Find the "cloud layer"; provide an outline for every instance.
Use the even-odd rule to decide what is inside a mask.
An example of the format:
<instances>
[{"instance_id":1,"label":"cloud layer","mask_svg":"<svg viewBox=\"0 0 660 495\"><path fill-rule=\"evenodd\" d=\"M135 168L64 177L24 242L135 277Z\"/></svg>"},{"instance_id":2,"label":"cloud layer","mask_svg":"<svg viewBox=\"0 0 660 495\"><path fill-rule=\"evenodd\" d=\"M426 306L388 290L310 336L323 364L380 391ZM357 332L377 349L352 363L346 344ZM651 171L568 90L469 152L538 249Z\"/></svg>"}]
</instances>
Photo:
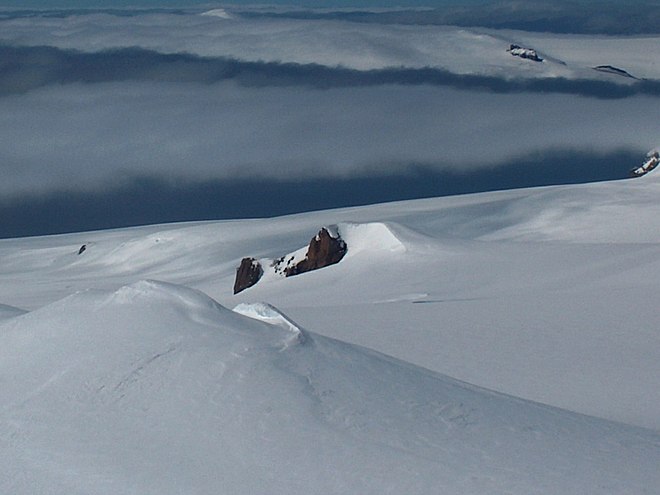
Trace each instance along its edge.
<instances>
[{"instance_id":1,"label":"cloud layer","mask_svg":"<svg viewBox=\"0 0 660 495\"><path fill-rule=\"evenodd\" d=\"M17 47L0 45L0 95L19 93L46 86L78 82L91 83L124 81L179 82L194 82L206 84L230 80L247 87L296 86L320 89L388 85L416 85L445 86L458 89L507 93L531 92L568 94L608 99L624 98L637 95L660 96L660 80L643 80L619 82L592 79L540 78L505 79L492 76L453 73L439 68L390 68L362 70L313 64L262 62L251 62L220 57L203 57L186 54L165 54L137 48L116 49L94 53L86 53L49 47Z\"/></svg>"},{"instance_id":2,"label":"cloud layer","mask_svg":"<svg viewBox=\"0 0 660 495\"><path fill-rule=\"evenodd\" d=\"M635 60L628 53L653 44L655 39L581 38L576 49L568 38L525 33L485 32L448 27L354 23L350 21L212 17L182 12L131 12L127 16L102 13L44 15L0 19L0 207L11 218L28 218L22 212L33 212L33 225L48 225L49 212L76 210L74 203L106 220L72 223L81 228L117 225L112 212L93 206L94 198L134 205L133 222L206 218L200 211L178 218L176 209L165 219L147 215L148 205L138 209L138 197L200 205L198 197L231 196L235 188L252 184L272 200L260 200L259 207L278 201L278 206L266 210L280 213L295 210L282 193L298 184L315 192L311 203L298 194L296 204L315 208L399 198L387 192L408 187L408 197L532 185L621 177L660 142L657 125L660 79L638 80L593 71L586 62L594 52L613 60ZM544 64L513 58L505 49L513 38L546 47ZM237 210L251 216L253 198L244 199ZM219 216L230 215L234 204L225 201L222 213L209 209ZM333 201L322 203L324 183ZM535 177L531 182L515 182L516 175ZM342 197L341 189L363 192ZM571 64L552 57L561 53ZM644 66L636 59L638 76ZM136 194L148 187L151 194Z\"/></svg>"},{"instance_id":3,"label":"cloud layer","mask_svg":"<svg viewBox=\"0 0 660 495\"><path fill-rule=\"evenodd\" d=\"M652 48L658 44L658 37L613 37L595 36L578 38L555 35L551 39L508 31L496 31L448 26L363 23L326 19L313 20L288 18L252 17L245 14L228 18L180 13L157 13L149 11L138 15L127 16L92 12L85 14L54 17L40 16L0 20L0 42L13 45L44 45L90 52L112 49L137 47L161 53L185 53L208 57L220 57L248 62L267 62L313 64L362 70L405 67L411 69L429 68L440 69L456 74L490 76L507 79L520 78L552 77L600 79L605 78L591 69L594 65L609 64L619 66L642 78L660 78L660 55ZM521 36L545 57L543 65L518 59L505 52L510 43L521 43ZM554 44L555 39L564 40L564 44Z\"/></svg>"},{"instance_id":4,"label":"cloud layer","mask_svg":"<svg viewBox=\"0 0 660 495\"><path fill-rule=\"evenodd\" d=\"M73 189L98 189L143 176L192 181L253 177L279 179L349 177L397 173L412 165L425 165L437 169L492 166L539 150L566 149L609 151L625 147L645 152L657 143L657 99L646 97L609 100L553 95L483 93L425 86L382 86L361 88L305 89L286 87L245 88L230 82L213 84L133 82L129 83L71 84L0 98L0 163L3 170L0 196Z\"/></svg>"},{"instance_id":5,"label":"cloud layer","mask_svg":"<svg viewBox=\"0 0 660 495\"><path fill-rule=\"evenodd\" d=\"M257 217L266 217L306 211L424 197L430 197L522 187L619 179L628 175L626 165L639 159L634 151L621 150L613 153L583 153L579 152L535 153L497 167L485 169L438 170L428 167L417 167L389 175L374 175L357 177L322 179L309 178L272 180L255 177L248 179L207 180L203 182L172 183L158 178L139 178L115 187L109 187L102 190L32 195L0 202L0 238L55 233L74 232L107 228L180 221Z\"/></svg>"}]
</instances>

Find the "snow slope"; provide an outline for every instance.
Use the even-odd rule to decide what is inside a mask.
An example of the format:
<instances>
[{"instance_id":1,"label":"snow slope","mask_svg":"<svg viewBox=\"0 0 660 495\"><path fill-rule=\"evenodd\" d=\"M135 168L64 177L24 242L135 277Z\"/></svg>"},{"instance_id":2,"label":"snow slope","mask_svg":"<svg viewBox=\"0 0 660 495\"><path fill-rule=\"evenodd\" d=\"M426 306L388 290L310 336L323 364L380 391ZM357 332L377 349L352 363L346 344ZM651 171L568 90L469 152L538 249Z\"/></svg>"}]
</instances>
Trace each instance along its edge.
<instances>
[{"instance_id":1,"label":"snow slope","mask_svg":"<svg viewBox=\"0 0 660 495\"><path fill-rule=\"evenodd\" d=\"M660 318L654 298L660 291L660 176L653 172L642 178L615 182L516 190L349 208L266 219L175 224L0 241L0 423L1 493L521 493L654 493L660 484L657 468L660 461ZM231 294L235 270L244 255L270 260L304 246L322 225L335 225L348 244L348 255L337 265L289 278L271 277L235 296Z\"/></svg>"},{"instance_id":2,"label":"snow slope","mask_svg":"<svg viewBox=\"0 0 660 495\"><path fill-rule=\"evenodd\" d=\"M545 493L649 493L660 484L660 434L570 413L489 392L357 347L309 333L292 345L294 329L273 325L229 311L201 293L184 287L144 280L114 291L83 291L0 325L0 432L0 492L16 494L53 493L81 494L258 493ZM274 308L255 307L253 313L278 320Z\"/></svg>"},{"instance_id":3,"label":"snow slope","mask_svg":"<svg viewBox=\"0 0 660 495\"><path fill-rule=\"evenodd\" d=\"M311 330L371 348L427 368L492 389L579 412L660 430L660 400L655 392L660 381L658 314L654 301L660 278L659 179L652 173L643 178L629 181L509 191L316 212L273 219L162 225L120 230L0 241L0 303L33 310L77 291L93 287L111 290L147 277L198 288L230 308L241 302L267 301ZM267 280L237 296L231 294L235 270L243 256L272 259L305 245L320 226L341 223L356 226L347 258L335 267L285 280ZM363 224L380 225L402 244L404 249L363 249L358 231L371 228ZM81 256L76 255L81 244L89 246Z\"/></svg>"}]
</instances>

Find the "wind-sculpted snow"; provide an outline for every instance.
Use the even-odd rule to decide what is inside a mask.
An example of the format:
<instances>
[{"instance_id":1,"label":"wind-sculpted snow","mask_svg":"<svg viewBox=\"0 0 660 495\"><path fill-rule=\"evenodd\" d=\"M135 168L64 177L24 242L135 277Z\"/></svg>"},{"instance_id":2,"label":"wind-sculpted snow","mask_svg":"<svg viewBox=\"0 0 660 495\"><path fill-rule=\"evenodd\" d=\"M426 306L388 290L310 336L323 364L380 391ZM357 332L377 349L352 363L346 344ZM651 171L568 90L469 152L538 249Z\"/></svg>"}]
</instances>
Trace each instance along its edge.
<instances>
[{"instance_id":1,"label":"wind-sculpted snow","mask_svg":"<svg viewBox=\"0 0 660 495\"><path fill-rule=\"evenodd\" d=\"M291 337L286 343L284 347L294 344L299 344L305 342L305 331L276 308L269 304L265 303L241 303L234 308L233 311L247 317L266 322L272 325L282 327L291 333Z\"/></svg>"},{"instance_id":2,"label":"wind-sculpted snow","mask_svg":"<svg viewBox=\"0 0 660 495\"><path fill-rule=\"evenodd\" d=\"M406 251L406 246L386 224L378 222L370 222L368 223L340 223L338 230L340 235L345 240L349 247L348 254L352 256L362 251L367 251L370 256L382 251L393 253Z\"/></svg>"},{"instance_id":3,"label":"wind-sculpted snow","mask_svg":"<svg viewBox=\"0 0 660 495\"><path fill-rule=\"evenodd\" d=\"M304 342L286 346L292 331L231 312L197 290L145 280L113 292L84 291L0 325L0 439L0 491L17 495L48 492L73 494L266 493L511 493L648 493L660 484L660 437L657 433L561 411L486 391L369 351L308 333ZM251 306L251 313L280 321L285 318L274 308Z\"/></svg>"}]
</instances>

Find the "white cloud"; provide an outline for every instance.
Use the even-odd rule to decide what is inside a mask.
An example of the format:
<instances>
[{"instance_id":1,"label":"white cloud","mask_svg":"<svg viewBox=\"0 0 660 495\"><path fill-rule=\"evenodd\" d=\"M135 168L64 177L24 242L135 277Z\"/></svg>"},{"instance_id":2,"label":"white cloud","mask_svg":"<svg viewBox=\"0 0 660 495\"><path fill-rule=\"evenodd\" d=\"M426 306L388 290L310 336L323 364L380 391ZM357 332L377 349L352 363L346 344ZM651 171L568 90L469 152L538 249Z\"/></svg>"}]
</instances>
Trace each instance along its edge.
<instances>
[{"instance_id":1,"label":"white cloud","mask_svg":"<svg viewBox=\"0 0 660 495\"><path fill-rule=\"evenodd\" d=\"M95 13L65 17L36 17L0 20L0 40L9 43L33 45L48 45L91 52L104 49L136 46L166 53L185 52L199 55L233 57L241 60L316 63L331 66L339 65L363 70L387 67L430 67L443 68L456 73L487 74L502 77L574 77L605 78L609 77L591 70L592 66L606 63L622 65L643 77L660 77L660 53L653 49L658 43L658 37L583 37L576 41L576 37L561 35L539 36L506 31L493 31L445 26L414 26L352 23L347 21L250 18L194 15L148 14L124 17ZM522 40L532 44L547 60L542 64L516 59L505 51L510 43ZM636 53L644 53L645 64L641 67L639 57L630 57ZM561 63L565 58L570 64Z\"/></svg>"},{"instance_id":2,"label":"white cloud","mask_svg":"<svg viewBox=\"0 0 660 495\"><path fill-rule=\"evenodd\" d=\"M70 189L83 190L103 188L142 176L196 181L208 179L258 177L262 178L333 177L389 173L411 164L426 164L437 167L484 167L544 149L596 149L603 152L628 147L644 152L658 144L656 99L641 97L607 100L557 95L504 95L453 90L448 88L387 86L322 90L294 88L244 88L228 82L212 85L161 83L108 83L104 84L52 87L18 96L0 98L0 169L3 179L0 185L0 195L5 198L27 192L41 192Z\"/></svg>"},{"instance_id":3,"label":"white cloud","mask_svg":"<svg viewBox=\"0 0 660 495\"><path fill-rule=\"evenodd\" d=\"M238 82L202 83L209 74L233 69L197 60L166 62L150 54L116 55L125 74L115 82L61 85L61 81L96 80L83 70L88 59L32 49L21 61L25 69L12 73L19 80L3 80L9 93L45 85L42 89L0 98L0 199L31 192L98 189L117 185L140 176L191 181L230 178L349 177L399 172L412 165L459 169L492 166L536 152L565 149L611 151L623 148L645 151L657 145L657 98L640 96L608 100L542 92L498 94L503 79L489 78L484 90L462 91L445 86L426 86L422 76L408 85L386 85L376 77L371 83L357 77L332 89L311 89L329 73L308 68L286 75L287 67L260 66ZM98 13L78 16L21 18L0 21L0 40L27 45L49 45L91 52L121 46L138 46L162 52L186 52L248 60L264 60L348 66L363 69L389 66L446 67L459 73L487 73L511 78L523 75L582 74L557 62L541 65L513 58L504 50L512 33L488 33L449 27L356 24L342 21L315 21L284 19L227 19L218 16L151 14L122 17ZM114 72L96 69L111 58L98 58L90 70L101 81L111 80ZM556 50L579 50L583 44L549 43L550 37L538 37ZM156 82L175 75L197 82ZM560 80L546 91L565 91L565 81ZM591 37L587 49L598 51L598 39ZM601 86L593 85L582 92L600 91ZM595 78L617 78L592 71ZM428 79L447 76L435 72ZM506 90L516 89L515 79Z\"/></svg>"}]
</instances>

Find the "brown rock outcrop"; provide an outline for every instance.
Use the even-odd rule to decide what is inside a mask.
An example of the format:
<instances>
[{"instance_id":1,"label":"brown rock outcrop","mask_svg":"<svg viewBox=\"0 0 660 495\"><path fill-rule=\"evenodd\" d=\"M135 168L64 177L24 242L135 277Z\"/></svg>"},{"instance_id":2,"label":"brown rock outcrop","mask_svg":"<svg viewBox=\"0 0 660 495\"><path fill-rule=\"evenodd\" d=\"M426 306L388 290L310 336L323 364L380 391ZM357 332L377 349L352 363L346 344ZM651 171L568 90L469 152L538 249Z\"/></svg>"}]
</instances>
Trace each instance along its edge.
<instances>
[{"instance_id":1,"label":"brown rock outcrop","mask_svg":"<svg viewBox=\"0 0 660 495\"><path fill-rule=\"evenodd\" d=\"M339 237L336 238L331 236L328 230L324 226L315 237L311 239L305 259L292 266L286 268L284 271L286 277L292 276L325 267L337 263L343 258L347 251L346 243Z\"/></svg>"},{"instance_id":2,"label":"brown rock outcrop","mask_svg":"<svg viewBox=\"0 0 660 495\"><path fill-rule=\"evenodd\" d=\"M235 282L233 290L234 294L236 294L256 284L263 275L263 269L260 263L254 258L247 257L242 259L241 263L237 270Z\"/></svg>"},{"instance_id":3,"label":"brown rock outcrop","mask_svg":"<svg viewBox=\"0 0 660 495\"><path fill-rule=\"evenodd\" d=\"M302 256L302 249L273 261L270 266L276 275L288 277L318 269L338 263L345 255L347 251L347 246L344 240L337 234L333 235L327 228L323 227L311 240L303 259ZM264 273L262 265L254 257L242 258L241 264L237 269L234 287L234 295L254 285L260 280Z\"/></svg>"}]
</instances>

